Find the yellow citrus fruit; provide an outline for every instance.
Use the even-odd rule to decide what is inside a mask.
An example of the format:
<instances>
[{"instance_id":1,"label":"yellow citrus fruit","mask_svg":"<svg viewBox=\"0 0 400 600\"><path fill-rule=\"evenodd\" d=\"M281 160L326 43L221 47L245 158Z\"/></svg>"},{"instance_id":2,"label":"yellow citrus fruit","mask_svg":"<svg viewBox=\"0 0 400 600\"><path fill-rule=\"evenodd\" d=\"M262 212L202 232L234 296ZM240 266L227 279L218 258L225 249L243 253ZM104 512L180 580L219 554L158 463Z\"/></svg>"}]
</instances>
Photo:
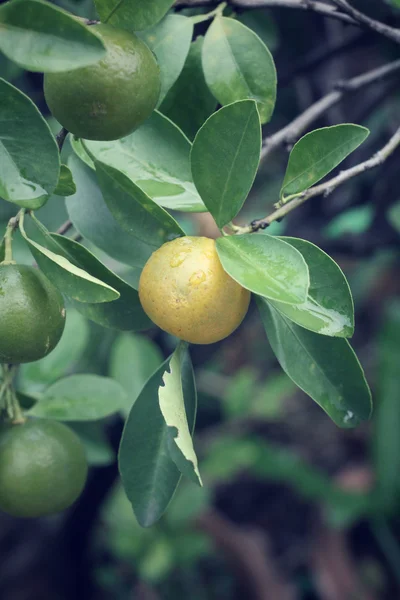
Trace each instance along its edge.
<instances>
[{"instance_id":1,"label":"yellow citrus fruit","mask_svg":"<svg viewBox=\"0 0 400 600\"><path fill-rule=\"evenodd\" d=\"M0 363L20 363L31 362L42 358L52 351L59 341L63 332L65 324L65 311L64 302L61 294L41 271L31 266L12 264L0 264Z\"/></svg>"},{"instance_id":2,"label":"yellow citrus fruit","mask_svg":"<svg viewBox=\"0 0 400 600\"><path fill-rule=\"evenodd\" d=\"M104 24L100 24L90 27L103 41L107 52L103 59L92 65L66 72L44 74L44 93L49 108L55 118L69 131L79 137L91 140L114 140L130 134L150 116L158 101L160 90L160 78L159 67L153 54L144 42L133 33Z\"/></svg>"},{"instance_id":3,"label":"yellow citrus fruit","mask_svg":"<svg viewBox=\"0 0 400 600\"><path fill-rule=\"evenodd\" d=\"M194 237L186 236L166 243L153 253L147 262L142 272L139 283L139 297L144 310L154 323L164 330L183 340L197 344L207 344L216 342L230 335L239 325L247 312L251 294L230 277L223 269L218 256L214 240L203 237Z\"/></svg>"},{"instance_id":4,"label":"yellow citrus fruit","mask_svg":"<svg viewBox=\"0 0 400 600\"><path fill-rule=\"evenodd\" d=\"M24 424L14 425L3 425L0 429L0 509L14 516L23 517L35 517L47 515L64 510L76 500L85 485L88 467L83 446L79 438L73 431L63 424L45 419L29 419Z\"/></svg>"}]
</instances>

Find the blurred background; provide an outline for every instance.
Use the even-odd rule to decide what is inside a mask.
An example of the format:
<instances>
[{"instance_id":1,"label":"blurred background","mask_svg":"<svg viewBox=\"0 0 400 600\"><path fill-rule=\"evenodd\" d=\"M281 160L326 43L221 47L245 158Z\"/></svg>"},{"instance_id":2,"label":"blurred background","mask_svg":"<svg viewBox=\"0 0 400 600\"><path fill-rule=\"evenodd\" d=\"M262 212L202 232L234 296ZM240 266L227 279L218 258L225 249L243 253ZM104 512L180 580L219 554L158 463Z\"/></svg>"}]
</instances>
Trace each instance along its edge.
<instances>
[{"instance_id":1,"label":"blurred background","mask_svg":"<svg viewBox=\"0 0 400 600\"><path fill-rule=\"evenodd\" d=\"M352 341L373 391L375 410L372 421L354 430L339 430L314 402L294 386L275 361L254 306L238 331L225 341L209 347L193 346L191 350L199 394L195 444L205 485L202 490L184 480L165 515L157 525L147 530L138 527L117 475L116 454L123 424L122 418L74 426L85 442L92 469L83 496L67 513L50 518L26 521L0 515L0 598L6 600L175 600L183 598L194 600L380 600L400 598L400 290L399 265L400 231L399 152L395 152L381 167L351 180L326 198L315 197L267 232L301 237L320 246L338 262L349 280L356 306L356 333ZM264 128L265 137L278 130L341 82L399 58L398 46L382 37L309 12L275 8L237 11L238 18L256 31L272 51L278 70L278 102L272 121ZM22 367L18 382L22 390L38 391L64 374L81 371L110 375L123 383L132 404L147 378L174 347L174 340L156 328L140 336L101 329L70 308L62 342L47 359ZM384 145L399 125L400 79L396 73L355 93L346 93L342 101L329 109L311 128L349 122L369 126L372 135L340 168L363 162ZM280 148L264 162L238 224L266 216L277 200L287 160L287 148ZM41 74L25 72L0 55L0 75L27 93L48 117L43 95ZM389 25L400 27L400 3L396 0L361 0L352 4ZM39 212L39 218L54 231L68 218L63 198L54 198ZM191 234L214 236L219 233L207 215L175 215ZM80 16L95 17L90 0L62 0L58 4ZM0 217L3 228L16 211L13 205L0 201ZM31 262L31 256L16 236L17 260ZM204 34L204 23L196 27L196 35ZM116 269L118 264L97 252ZM182 14L193 14L193 9L184 9Z\"/></svg>"}]
</instances>

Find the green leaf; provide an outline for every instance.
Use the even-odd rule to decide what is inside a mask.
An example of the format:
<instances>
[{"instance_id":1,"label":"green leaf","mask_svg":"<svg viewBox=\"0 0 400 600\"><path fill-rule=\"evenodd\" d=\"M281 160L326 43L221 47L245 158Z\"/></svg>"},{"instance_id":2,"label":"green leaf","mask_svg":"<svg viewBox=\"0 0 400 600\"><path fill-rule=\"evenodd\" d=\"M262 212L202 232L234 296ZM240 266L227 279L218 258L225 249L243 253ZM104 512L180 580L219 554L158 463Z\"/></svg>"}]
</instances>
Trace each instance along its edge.
<instances>
[{"instance_id":1,"label":"green leaf","mask_svg":"<svg viewBox=\"0 0 400 600\"><path fill-rule=\"evenodd\" d=\"M171 457L180 471L184 475L194 482L202 486L202 482L198 468L198 464L197 457L195 453L186 414L184 394L182 382L182 366L185 359L187 345L181 342L171 357L169 364L169 369L164 372L163 379L163 385L160 386L158 394L160 408L165 421L168 427L169 441L169 449Z\"/></svg>"},{"instance_id":2,"label":"green leaf","mask_svg":"<svg viewBox=\"0 0 400 600\"><path fill-rule=\"evenodd\" d=\"M257 303L270 344L282 368L297 386L317 402L339 427L355 427L362 421L369 419L372 408L371 394L359 361L347 340L340 338L329 338L301 328L281 314L265 300L258 296Z\"/></svg>"},{"instance_id":3,"label":"green leaf","mask_svg":"<svg viewBox=\"0 0 400 600\"><path fill-rule=\"evenodd\" d=\"M112 302L94 303L78 301L73 303L76 309L87 318L105 327L121 330L139 331L151 327L152 323L143 310L136 290L101 263L93 254L80 244L68 238L55 234L51 234L51 239L56 242L61 253L73 263L84 268L90 275L103 281L120 296Z\"/></svg>"},{"instance_id":4,"label":"green leaf","mask_svg":"<svg viewBox=\"0 0 400 600\"><path fill-rule=\"evenodd\" d=\"M96 161L96 172L104 200L114 218L123 230L140 240L157 248L167 241L183 235L183 231L173 217L165 210L159 206L121 171L100 162Z\"/></svg>"},{"instance_id":5,"label":"green leaf","mask_svg":"<svg viewBox=\"0 0 400 600\"><path fill-rule=\"evenodd\" d=\"M205 78L210 89L219 102L224 105L240 100L249 99L256 100L261 122L265 123L269 121L275 106L277 82L276 71L273 59L268 49L256 33L235 19L220 16L215 18L208 30L204 41L202 59Z\"/></svg>"},{"instance_id":6,"label":"green leaf","mask_svg":"<svg viewBox=\"0 0 400 600\"><path fill-rule=\"evenodd\" d=\"M84 421L101 419L119 411L125 402L125 392L119 384L110 378L87 374L78 374L61 379L49 387L31 410L30 414L37 417L41 417L64 421Z\"/></svg>"},{"instance_id":7,"label":"green leaf","mask_svg":"<svg viewBox=\"0 0 400 600\"><path fill-rule=\"evenodd\" d=\"M180 480L181 475L170 455L169 448L171 439L168 428L161 412L158 397L158 391L163 382L163 377L171 359L167 359L158 369L147 382L133 406L127 419L122 437L119 454L119 465L122 481L127 495L132 505L135 514L140 524L146 527L151 525L158 520L166 509ZM182 386L189 431L193 430L195 418L197 400L192 366L188 353L182 365Z\"/></svg>"},{"instance_id":8,"label":"green leaf","mask_svg":"<svg viewBox=\"0 0 400 600\"><path fill-rule=\"evenodd\" d=\"M375 209L373 205L366 205L358 206L345 211L333 218L323 230L323 234L333 239L338 238L346 234L355 235L360 235L368 230L371 226L373 222L375 214Z\"/></svg>"},{"instance_id":9,"label":"green leaf","mask_svg":"<svg viewBox=\"0 0 400 600\"><path fill-rule=\"evenodd\" d=\"M71 307L68 307L66 313L66 324L60 341L52 352L47 356L39 361L24 364L20 366L20 379L23 390L31 392L33 387L41 390L44 384L48 384L67 374L67 373L73 366L78 364L89 341L89 330L88 323L84 317Z\"/></svg>"},{"instance_id":10,"label":"green leaf","mask_svg":"<svg viewBox=\"0 0 400 600\"><path fill-rule=\"evenodd\" d=\"M39 267L52 282L62 293L80 302L108 302L114 300L119 297L119 292L100 280L92 276L84 270L74 264L58 252L54 252L54 249L61 250L60 244L51 243L53 237L47 236L46 241L46 245L51 245L53 249L52 251L29 238L26 233L21 219L20 222L20 230L22 235L28 243L31 251ZM92 254L92 261L98 261ZM90 253L85 249L88 254Z\"/></svg>"},{"instance_id":11,"label":"green leaf","mask_svg":"<svg viewBox=\"0 0 400 600\"><path fill-rule=\"evenodd\" d=\"M193 183L190 168L190 157L191 143L177 126L158 111L154 111L147 121L132 134L122 139L110 142L99 142L85 140L85 146L93 159L113 167L122 172L137 185L158 204L166 208L191 212L200 212L206 209L199 196Z\"/></svg>"},{"instance_id":12,"label":"green leaf","mask_svg":"<svg viewBox=\"0 0 400 600\"><path fill-rule=\"evenodd\" d=\"M174 14L166 16L160 23L154 27L145 31L139 35L155 54L160 68L161 82L161 88L158 106L165 97L168 91L174 84L182 70L189 50L193 33L193 23L190 19L182 15Z\"/></svg>"},{"instance_id":13,"label":"green leaf","mask_svg":"<svg viewBox=\"0 0 400 600\"><path fill-rule=\"evenodd\" d=\"M399 300L394 300L386 307L383 325L378 341L379 374L378 381L378 399L374 423L373 448L373 455L377 478L377 486L380 499L385 507L392 509L397 505L400 493L400 438L399 434L400 422L400 375L398 361L398 351L400 340L400 304Z\"/></svg>"},{"instance_id":14,"label":"green leaf","mask_svg":"<svg viewBox=\"0 0 400 600\"><path fill-rule=\"evenodd\" d=\"M138 31L149 28L157 23L162 19L174 2L174 0L144 0L95 0L95 6L102 22L108 23L114 26L132 31Z\"/></svg>"},{"instance_id":15,"label":"green leaf","mask_svg":"<svg viewBox=\"0 0 400 600\"><path fill-rule=\"evenodd\" d=\"M126 415L131 407L135 402L147 380L156 371L163 361L161 352L156 344L146 337L124 333L119 335L116 339L111 349L109 372L110 376L121 384L127 394Z\"/></svg>"},{"instance_id":16,"label":"green leaf","mask_svg":"<svg viewBox=\"0 0 400 600\"><path fill-rule=\"evenodd\" d=\"M101 40L86 26L71 15L47 2L42 2L35 0L12 0L0 8L0 49L5 55L16 63L29 71L50 72L65 71L90 65L102 59L106 52L105 48Z\"/></svg>"},{"instance_id":17,"label":"green leaf","mask_svg":"<svg viewBox=\"0 0 400 600\"><path fill-rule=\"evenodd\" d=\"M191 164L193 179L197 189L207 208L220 228L227 224L240 211L253 183L257 171L260 158L261 142L261 128L256 103L250 99L234 103L222 108L211 116L200 129L195 138L191 153Z\"/></svg>"},{"instance_id":18,"label":"green leaf","mask_svg":"<svg viewBox=\"0 0 400 600\"><path fill-rule=\"evenodd\" d=\"M204 38L200 35L191 45L190 50L181 74L176 82L169 91L160 107L161 112L168 117L181 128L184 133L192 140L195 136L198 130L209 116L213 113L217 105L216 100L209 90L204 77L201 57Z\"/></svg>"},{"instance_id":19,"label":"green leaf","mask_svg":"<svg viewBox=\"0 0 400 600\"><path fill-rule=\"evenodd\" d=\"M308 265L310 276L310 285L307 298L303 304L293 305L283 304L279 302L270 302L281 313L297 324L310 330L323 335L341 337L352 337L354 330L354 306L349 286L343 273L337 264L324 252L312 243L299 239L287 237L281 237L280 239L290 244L300 252Z\"/></svg>"},{"instance_id":20,"label":"green leaf","mask_svg":"<svg viewBox=\"0 0 400 600\"><path fill-rule=\"evenodd\" d=\"M79 436L85 448L85 452L88 463L93 466L106 466L112 464L115 459L115 453L106 436L101 422L88 422L83 421L79 422L69 422L68 426L74 430Z\"/></svg>"},{"instance_id":21,"label":"green leaf","mask_svg":"<svg viewBox=\"0 0 400 600\"><path fill-rule=\"evenodd\" d=\"M261 10L256 8L252 10L247 10L236 16L238 21L239 21L255 32L268 48L272 51L278 48L279 44L279 31L270 11L259 11Z\"/></svg>"},{"instance_id":22,"label":"green leaf","mask_svg":"<svg viewBox=\"0 0 400 600\"><path fill-rule=\"evenodd\" d=\"M217 251L223 267L228 274L244 287L255 293L270 299L289 304L299 304L306 300L310 281L307 264L300 252L291 245L280 239L267 235L248 234L248 235L229 236L218 238L216 242Z\"/></svg>"},{"instance_id":23,"label":"green leaf","mask_svg":"<svg viewBox=\"0 0 400 600\"><path fill-rule=\"evenodd\" d=\"M37 108L29 98L12 85L0 78L0 120L1 124L0 141L0 197L8 201L30 209L36 209L44 204L57 185L60 169L60 159L57 145L49 127Z\"/></svg>"},{"instance_id":24,"label":"green leaf","mask_svg":"<svg viewBox=\"0 0 400 600\"><path fill-rule=\"evenodd\" d=\"M116 260L132 266L143 267L155 248L141 242L122 230L113 217L104 201L94 172L85 165L76 156L70 155L68 162L77 186L77 193L70 197L66 203L69 217L77 230L82 236Z\"/></svg>"},{"instance_id":25,"label":"green leaf","mask_svg":"<svg viewBox=\"0 0 400 600\"><path fill-rule=\"evenodd\" d=\"M342 124L323 128L308 133L295 144L290 154L287 168L281 191L281 197L301 193L323 178L338 165L364 141L369 136L369 130L362 126L351 124Z\"/></svg>"},{"instance_id":26,"label":"green leaf","mask_svg":"<svg viewBox=\"0 0 400 600\"><path fill-rule=\"evenodd\" d=\"M61 166L59 179L56 188L53 193L56 195L65 197L70 196L76 194L76 186L72 174L70 170L66 165L62 164Z\"/></svg>"}]
</instances>

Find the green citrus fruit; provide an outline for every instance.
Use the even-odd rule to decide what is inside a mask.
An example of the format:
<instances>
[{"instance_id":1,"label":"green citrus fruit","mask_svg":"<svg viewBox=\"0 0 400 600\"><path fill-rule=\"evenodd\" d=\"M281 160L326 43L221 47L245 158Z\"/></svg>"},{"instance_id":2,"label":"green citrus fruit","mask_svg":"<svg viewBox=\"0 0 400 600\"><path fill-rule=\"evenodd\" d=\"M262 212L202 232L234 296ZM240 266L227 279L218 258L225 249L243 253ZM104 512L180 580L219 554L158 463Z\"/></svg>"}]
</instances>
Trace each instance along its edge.
<instances>
[{"instance_id":1,"label":"green citrus fruit","mask_svg":"<svg viewBox=\"0 0 400 600\"><path fill-rule=\"evenodd\" d=\"M87 475L87 463L83 446L78 436L64 424L44 419L29 419L22 425L3 425L0 429L0 509L14 516L23 517L37 517L55 513L64 510L76 500L84 487Z\"/></svg>"},{"instance_id":2,"label":"green citrus fruit","mask_svg":"<svg viewBox=\"0 0 400 600\"><path fill-rule=\"evenodd\" d=\"M230 277L223 269L218 256L214 240L203 237L192 237L186 236L166 243L153 253L147 262L142 272L139 283L139 297L144 310L151 319L162 329L188 342L199 344L214 343L228 336L239 326L248 309L251 294Z\"/></svg>"},{"instance_id":3,"label":"green citrus fruit","mask_svg":"<svg viewBox=\"0 0 400 600\"><path fill-rule=\"evenodd\" d=\"M103 40L107 53L103 59L92 65L66 72L44 74L44 92L47 103L54 117L69 131L79 137L92 140L114 140L130 134L150 116L158 101L160 90L160 80L159 67L153 54L143 41L134 34L105 24L101 24L90 27Z\"/></svg>"},{"instance_id":4,"label":"green citrus fruit","mask_svg":"<svg viewBox=\"0 0 400 600\"><path fill-rule=\"evenodd\" d=\"M62 296L59 292L41 271L31 266L12 264L0 264L0 363L22 363L34 361L42 358L54 349L61 337L65 323L65 310Z\"/></svg>"}]
</instances>

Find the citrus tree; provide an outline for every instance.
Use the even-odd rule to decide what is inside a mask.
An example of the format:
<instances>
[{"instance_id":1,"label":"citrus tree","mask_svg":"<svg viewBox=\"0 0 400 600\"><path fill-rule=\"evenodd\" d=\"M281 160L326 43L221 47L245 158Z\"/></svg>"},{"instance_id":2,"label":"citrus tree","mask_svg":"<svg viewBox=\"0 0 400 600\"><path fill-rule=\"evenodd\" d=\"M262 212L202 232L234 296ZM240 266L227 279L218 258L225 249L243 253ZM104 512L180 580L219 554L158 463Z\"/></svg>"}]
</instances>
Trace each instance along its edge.
<instances>
[{"instance_id":1,"label":"citrus tree","mask_svg":"<svg viewBox=\"0 0 400 600\"><path fill-rule=\"evenodd\" d=\"M269 235L264 230L315 195L327 194L353 177L382 163L400 144L399 132L372 158L319 183L367 138L369 130L357 124L344 123L311 131L300 137L328 104L324 99L285 128L262 141L262 128L272 120L278 87L273 57L263 41L225 3L207 8L181 13L187 3L168 0L94 0L99 21L85 19L38 0L11 0L0 8L0 51L19 67L44 74L44 93L50 111L61 126L57 136L29 97L4 79L0 79L0 197L16 206L1 243L0 348L3 376L0 392L2 427L0 435L0 508L20 516L36 516L61 510L76 500L85 482L87 466L79 437L61 422L94 421L118 412L126 417L119 453L120 478L140 525L149 526L159 519L167 507L183 475L199 485L203 482L192 439L196 414L196 389L189 344L211 344L229 336L241 323L254 297L266 336L284 372L341 427L354 427L371 416L371 395L363 370L348 340L354 333L354 308L350 289L341 268L322 250L307 240ZM60 341L69 309L108 329L138 332L157 326L176 337L176 349L153 373L128 409L126 391L113 379L86 374L58 378L45 390L19 389L18 364L45 359ZM267 217L245 224L239 214L251 189L261 161L266 161L274 148L286 142L293 144L277 200ZM186 234L183 213L209 212L221 234L216 240ZM69 219L52 232L41 221L41 208L65 196ZM31 265L17 265L12 247L18 234L31 252ZM386 75L378 69L347 86L359 87ZM131 267L127 278L121 276L120 264Z\"/></svg>"}]
</instances>

